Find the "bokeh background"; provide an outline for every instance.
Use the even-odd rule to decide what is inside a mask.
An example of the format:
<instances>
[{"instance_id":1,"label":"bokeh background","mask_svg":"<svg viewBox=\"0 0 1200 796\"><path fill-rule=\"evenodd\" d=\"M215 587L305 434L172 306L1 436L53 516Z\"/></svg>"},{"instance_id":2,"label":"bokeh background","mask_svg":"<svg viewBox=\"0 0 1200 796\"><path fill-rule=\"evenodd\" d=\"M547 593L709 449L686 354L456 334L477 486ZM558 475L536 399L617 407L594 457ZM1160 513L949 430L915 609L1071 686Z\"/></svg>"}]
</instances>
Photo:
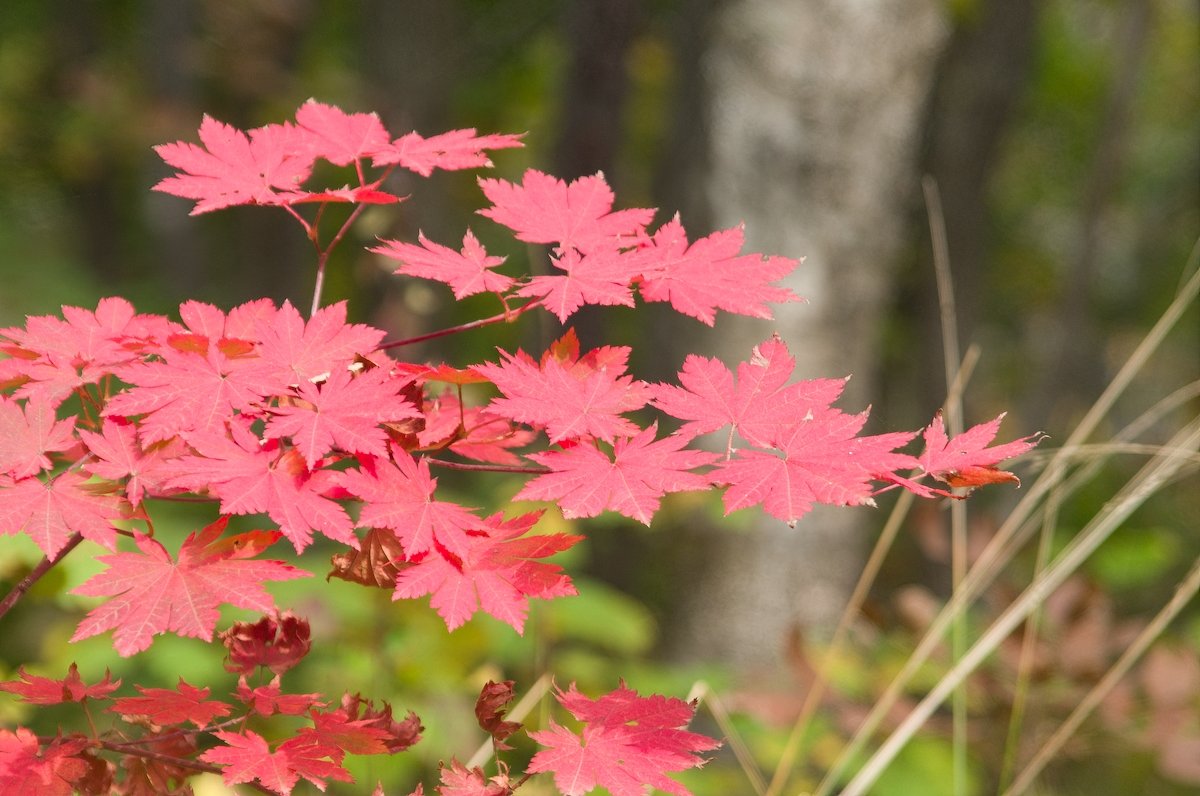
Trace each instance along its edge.
<instances>
[{"instance_id":1,"label":"bokeh background","mask_svg":"<svg viewBox=\"0 0 1200 796\"><path fill-rule=\"evenodd\" d=\"M312 287L312 253L294 221L268 208L240 208L191 219L187 202L147 190L167 173L151 146L194 137L203 112L243 128L285 119L308 97L381 116L392 132L526 132L526 149L497 153L495 173L515 180L529 166L567 178L604 171L624 207L660 207L659 223L678 211L692 236L745 222L749 249L807 258L792 286L810 301L781 310L775 322L701 324L653 312L589 311L572 320L585 344L636 343L635 368L643 379L670 379L688 350L744 359L753 345L778 330L797 355L799 377L852 375L845 408L872 406L873 431L924 426L947 393L923 176L937 186L956 290L959 340L981 351L964 399L968 424L1008 411L1005 439L1041 430L1061 441L1177 292L1200 229L1200 4L1189 0L607 0L497 2L493 0L8 0L0 6L0 325L121 294L145 311L168 313L186 298L229 306L262 295L307 306ZM682 694L705 678L733 711L760 767L771 771L811 674L811 657L837 618L887 509L813 513L792 530L745 511L724 521L716 500L680 496L650 531L607 518L584 524L589 543L570 560L584 596L543 607L523 640L485 619L447 636L427 606L398 604L348 585L278 587L280 601L313 619L317 653L296 674L307 690L351 688L419 710L428 740L401 761L364 761L356 773L397 790L436 770L436 758L472 753L470 696L490 676L531 684L543 671L604 691L625 676L636 688ZM1152 500L1047 607L1037 701L1016 754L1023 758L1099 677L1200 552L1200 505L1194 474ZM1200 786L1200 610L1177 620L1114 701L1042 779L1042 793L1195 793ZM905 656L928 614L950 591L945 512L931 504L912 514L838 665L837 687L807 744L796 782L809 784ZM493 311L476 302L454 306L437 286L397 279L364 247L377 237L455 239L467 225L489 235L471 173L402 182L410 202L367 213L333 263L327 299L348 298L354 317L406 336ZM85 603L63 593L95 569L80 552L0 626L0 675L24 663L48 673L111 666L129 682L217 681L228 676L192 642L166 638L133 662L114 659L105 639L65 644ZM1012 662L1001 657L974 681L971 793L996 789L1013 686ZM1200 377L1200 320L1192 309L1111 416L1114 430ZM950 793L947 723L936 720L876 791L881 794ZM412 355L467 365L503 345L538 351L562 331L551 319L528 320L520 327L455 338ZM1060 516L1060 545L1104 503L1140 461L1128 456L1108 466ZM722 757L688 783L699 793L753 793L736 761ZM984 540L1016 498L1002 489L972 500L972 533ZM473 505L501 506L512 484L444 478ZM30 546L0 538L0 580L13 583L36 559ZM1145 440L1160 441L1200 408L1194 394L1156 424ZM975 618L993 616L1029 571L1020 561ZM544 268L542 252L514 250L510 262ZM0 719L19 721L21 707L0 699ZM171 508L183 535L199 518Z\"/></svg>"}]
</instances>

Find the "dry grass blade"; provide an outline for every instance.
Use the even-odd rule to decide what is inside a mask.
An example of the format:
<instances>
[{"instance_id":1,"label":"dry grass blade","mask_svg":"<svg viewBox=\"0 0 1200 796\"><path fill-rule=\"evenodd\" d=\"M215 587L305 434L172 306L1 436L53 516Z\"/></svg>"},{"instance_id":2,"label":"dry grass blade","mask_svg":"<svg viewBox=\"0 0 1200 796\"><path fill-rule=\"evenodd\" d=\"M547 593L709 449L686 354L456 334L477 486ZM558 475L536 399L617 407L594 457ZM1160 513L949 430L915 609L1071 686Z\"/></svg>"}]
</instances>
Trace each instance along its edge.
<instances>
[{"instance_id":1,"label":"dry grass blade","mask_svg":"<svg viewBox=\"0 0 1200 796\"><path fill-rule=\"evenodd\" d=\"M1009 788L1003 792L1003 796L1014 796L1027 790L1048 762L1052 759L1085 719L1126 674L1178 614L1200 590L1200 560L1198 560L1179 585L1173 597L1159 612L1103 677L1080 702L1064 722L1042 746Z\"/></svg>"},{"instance_id":2,"label":"dry grass blade","mask_svg":"<svg viewBox=\"0 0 1200 796\"><path fill-rule=\"evenodd\" d=\"M781 793L794 769L801 742L815 711L826 691L829 679L827 660L833 658L844 644L852 622L858 616L874 582L914 501L913 493L904 490L893 507L858 579L846 606L841 615L822 661L816 665L814 680L805 696L800 712L793 725L765 796L776 796ZM947 403L955 403L959 400L979 359L980 349L974 345L969 348L950 385L947 396Z\"/></svg>"},{"instance_id":3,"label":"dry grass blade","mask_svg":"<svg viewBox=\"0 0 1200 796\"><path fill-rule=\"evenodd\" d=\"M732 722L729 712L717 693L704 681L698 681L693 686L687 697L688 703L697 700L708 709L721 730L740 767L758 796L763 796L766 791L766 783L748 747Z\"/></svg>"},{"instance_id":4,"label":"dry grass blade","mask_svg":"<svg viewBox=\"0 0 1200 796\"><path fill-rule=\"evenodd\" d=\"M1053 455L1042 473L1010 514L982 552L963 583L936 618L910 657L860 725L854 736L814 792L814 796L828 796L859 755L884 718L894 707L904 689L937 647L956 616L961 612L991 583L1019 546L1015 539L1024 529L1031 533L1038 527L1027 523L1045 496L1062 485L1077 447L1088 439L1200 292L1200 239L1192 251L1184 271L1188 276L1180 291L1058 451Z\"/></svg>"},{"instance_id":5,"label":"dry grass blade","mask_svg":"<svg viewBox=\"0 0 1200 796\"><path fill-rule=\"evenodd\" d=\"M963 680L972 671L1034 610L1077 569L1122 522L1173 477L1186 461L1183 451L1194 451L1200 444L1200 418L1191 422L1175 435L1163 456L1148 463L1126 486L1080 533L1063 551L1051 566L1023 592L913 710L862 767L842 792L842 796L863 796L891 761L937 708Z\"/></svg>"}]
</instances>

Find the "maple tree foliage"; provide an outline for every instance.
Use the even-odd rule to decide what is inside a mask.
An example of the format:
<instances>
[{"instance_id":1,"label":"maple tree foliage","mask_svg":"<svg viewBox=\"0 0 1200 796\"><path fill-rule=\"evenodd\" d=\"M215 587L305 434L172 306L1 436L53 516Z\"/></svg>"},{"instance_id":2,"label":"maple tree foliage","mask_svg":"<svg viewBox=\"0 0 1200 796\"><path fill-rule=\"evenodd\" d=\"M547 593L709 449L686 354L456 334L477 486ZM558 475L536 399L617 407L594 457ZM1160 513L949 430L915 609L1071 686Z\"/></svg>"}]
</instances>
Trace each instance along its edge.
<instances>
[{"instance_id":1,"label":"maple tree foliage","mask_svg":"<svg viewBox=\"0 0 1200 796\"><path fill-rule=\"evenodd\" d=\"M62 680L21 671L0 688L32 704L104 703L121 732L40 739L24 728L0 731L0 788L7 792L170 792L199 770L272 792L348 779L346 754L396 754L419 740L421 725L353 694L337 699L286 691L282 678L314 644L307 621L278 609L265 584L312 574L298 566L261 556L284 537L300 555L321 535L339 548L328 574L406 599L426 599L452 632L482 611L523 633L531 602L575 595L572 579L551 559L583 538L540 529L541 510L515 515L465 506L438 486L437 468L508 472L514 499L553 502L567 519L616 513L649 525L667 494L721 488L727 512L754 506L793 524L815 504L868 505L880 491L901 486L927 498L950 494L925 479L956 487L1016 480L997 465L1037 444L1037 435L990 447L1001 418L949 439L939 416L925 429L922 455L902 452L917 432L861 435L868 414L836 408L845 378L793 379L794 360L780 337L769 337L732 369L714 358L689 355L673 384L650 384L629 373L630 348L604 345L584 352L570 329L540 354L500 351L492 361L431 364L406 361L396 353L413 340L388 340L385 331L350 321L346 303L320 304L325 265L364 205L400 203L386 181L396 167L418 173L490 166L489 151L521 146L520 135L479 135L473 130L393 136L375 114L352 113L312 100L290 121L244 132L205 116L198 139L155 148L174 173L153 188L194 201L193 215L237 205L277 206L297 221L317 251L312 311L260 298L227 311L195 300L182 303L176 320L139 312L118 297L0 331L0 533L26 535L46 556L38 577L87 538L109 550L96 558L103 569L73 591L98 601L77 626L72 641L111 632L114 649L124 657L144 651L164 632L223 644L239 685L226 696L186 683L116 697L119 679L86 684L74 666ZM740 226L690 240L678 215L653 229L653 209L619 209L601 173L566 182L531 168L518 181L480 179L481 216L516 239L509 250L487 251L470 228L453 247L427 239L384 240L370 251L393 261L396 275L443 282L456 299L491 293L503 312L426 336L463 333L542 309L565 321L582 306L664 302L683 315L712 326L722 311L770 319L770 304L798 300L781 282L799 261L744 252ZM664 696L642 697L624 685L593 700L570 687L557 700L584 727L579 735L556 723L527 734L545 747L518 778L501 763L493 776L453 761L441 768L438 794L493 796L511 793L536 772L547 772L568 796L602 785L618 796L656 789L686 794L667 774L699 765L716 742L685 730L695 707ZM160 501L210 500L218 516L180 541L153 523ZM520 725L502 718L512 683L482 693L476 714L499 751ZM530 243L548 246L549 274L516 274L508 257ZM262 619L217 630L223 604L260 612ZM318 160L349 173L345 185L310 185ZM320 224L326 204L356 205L332 236ZM252 721L279 714L300 722L289 736ZM276 527L233 534L226 522L239 514ZM724 433L724 452L701 447L698 436Z\"/></svg>"}]
</instances>

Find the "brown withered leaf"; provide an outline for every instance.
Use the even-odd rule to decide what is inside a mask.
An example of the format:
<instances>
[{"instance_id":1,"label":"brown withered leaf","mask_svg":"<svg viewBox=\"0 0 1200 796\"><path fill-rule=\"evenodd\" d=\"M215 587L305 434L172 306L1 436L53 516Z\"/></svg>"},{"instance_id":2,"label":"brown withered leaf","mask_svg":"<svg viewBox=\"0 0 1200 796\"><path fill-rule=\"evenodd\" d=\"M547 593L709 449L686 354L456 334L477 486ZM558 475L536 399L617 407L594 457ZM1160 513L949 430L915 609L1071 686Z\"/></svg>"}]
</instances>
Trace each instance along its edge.
<instances>
[{"instance_id":1,"label":"brown withered leaf","mask_svg":"<svg viewBox=\"0 0 1200 796\"><path fill-rule=\"evenodd\" d=\"M326 578L337 578L367 586L390 589L394 587L397 572L411 565L406 562L403 547L392 530L385 528L371 528L361 543L360 549L337 554L331 558L332 568Z\"/></svg>"},{"instance_id":2,"label":"brown withered leaf","mask_svg":"<svg viewBox=\"0 0 1200 796\"><path fill-rule=\"evenodd\" d=\"M522 727L521 723L504 720L505 711L504 706L514 699L514 681L508 680L501 683L490 681L482 688L475 707L475 714L480 727L491 735L497 750L505 750L510 748L502 742Z\"/></svg>"}]
</instances>

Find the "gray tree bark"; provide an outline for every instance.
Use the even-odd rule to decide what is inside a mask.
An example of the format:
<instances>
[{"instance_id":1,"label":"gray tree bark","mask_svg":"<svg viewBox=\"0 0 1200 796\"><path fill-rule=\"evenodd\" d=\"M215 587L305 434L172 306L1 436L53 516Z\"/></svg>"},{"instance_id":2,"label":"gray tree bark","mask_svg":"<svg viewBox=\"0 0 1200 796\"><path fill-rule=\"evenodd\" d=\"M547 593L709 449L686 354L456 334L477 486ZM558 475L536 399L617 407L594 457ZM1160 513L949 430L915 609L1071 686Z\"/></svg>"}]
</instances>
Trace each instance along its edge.
<instances>
[{"instance_id":1,"label":"gray tree bark","mask_svg":"<svg viewBox=\"0 0 1200 796\"><path fill-rule=\"evenodd\" d=\"M751 347L777 328L796 357L798 378L854 375L841 405L849 412L865 409L871 392L878 340L909 204L918 181L917 162L920 123L947 31L940 0L739 0L720 7L705 63L711 148L705 191L714 225L720 229L745 221L748 250L807 258L787 285L809 301L777 308L775 324L739 323L718 319L717 346L726 362L745 360ZM864 522L882 521L861 509L817 509L792 529L765 515L744 533L711 527L692 527L685 544L695 555L684 610L668 630L668 649L677 657L724 661L746 671L778 667L794 628L832 628L861 567Z\"/></svg>"}]
</instances>

